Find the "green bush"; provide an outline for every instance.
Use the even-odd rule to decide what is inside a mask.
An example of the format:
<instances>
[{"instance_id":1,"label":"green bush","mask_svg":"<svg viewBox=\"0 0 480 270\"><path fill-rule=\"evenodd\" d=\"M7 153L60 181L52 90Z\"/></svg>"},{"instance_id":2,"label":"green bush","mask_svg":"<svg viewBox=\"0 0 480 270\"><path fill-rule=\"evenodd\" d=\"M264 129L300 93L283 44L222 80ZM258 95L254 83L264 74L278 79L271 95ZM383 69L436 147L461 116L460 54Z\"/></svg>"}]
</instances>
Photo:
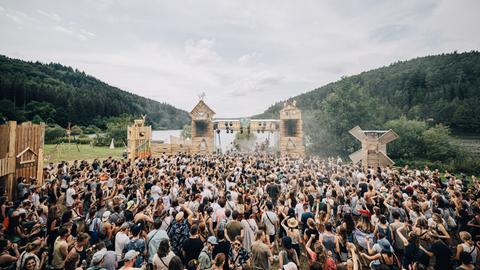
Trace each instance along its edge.
<instances>
[{"instance_id":1,"label":"green bush","mask_svg":"<svg viewBox=\"0 0 480 270\"><path fill-rule=\"evenodd\" d=\"M83 133L86 134L94 134L98 132L100 132L100 130L97 126L93 125L89 125L89 126L83 128Z\"/></svg>"},{"instance_id":2,"label":"green bush","mask_svg":"<svg viewBox=\"0 0 480 270\"><path fill-rule=\"evenodd\" d=\"M453 159L459 157L460 152L457 149L451 142L450 137L450 132L448 128L440 124L423 132L423 139L425 146L425 157L431 160L439 160L444 161Z\"/></svg>"},{"instance_id":3,"label":"green bush","mask_svg":"<svg viewBox=\"0 0 480 270\"><path fill-rule=\"evenodd\" d=\"M391 143L389 143L387 147L389 156L395 159L406 159L411 160L416 159L422 156L425 151L425 148L423 134L428 128L426 123L422 121L409 120L405 117L399 117L401 118L389 121L385 124L385 128L390 129L396 132L399 136L399 138Z\"/></svg>"},{"instance_id":4,"label":"green bush","mask_svg":"<svg viewBox=\"0 0 480 270\"><path fill-rule=\"evenodd\" d=\"M57 125L56 125L52 127L46 127L45 132L45 142L47 143L51 143L51 144L55 143L54 141L58 140L58 139L63 137L66 136L66 130L61 127Z\"/></svg>"},{"instance_id":5,"label":"green bush","mask_svg":"<svg viewBox=\"0 0 480 270\"><path fill-rule=\"evenodd\" d=\"M440 124L429 128L425 121L413 120L408 120L405 116L398 119L388 121L385 125L386 128L394 130L400 137L388 145L388 152L390 157L394 159L419 160L425 160L449 162L460 157L461 152L458 146L454 145L451 141L449 128Z\"/></svg>"}]
</instances>

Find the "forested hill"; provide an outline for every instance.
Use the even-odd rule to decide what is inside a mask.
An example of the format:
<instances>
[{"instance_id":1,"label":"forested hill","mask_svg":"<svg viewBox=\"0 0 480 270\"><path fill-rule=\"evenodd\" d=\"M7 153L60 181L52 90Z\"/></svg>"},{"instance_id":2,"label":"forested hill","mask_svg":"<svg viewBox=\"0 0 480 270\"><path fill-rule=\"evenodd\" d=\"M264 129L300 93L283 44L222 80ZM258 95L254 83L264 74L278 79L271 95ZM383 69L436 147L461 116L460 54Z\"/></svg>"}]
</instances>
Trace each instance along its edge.
<instances>
[{"instance_id":1,"label":"forested hill","mask_svg":"<svg viewBox=\"0 0 480 270\"><path fill-rule=\"evenodd\" d=\"M359 146L351 144L355 140L347 131L358 124L365 129L386 128L391 126L388 121L397 119L423 121L429 126L437 124L442 124L455 131L471 133L480 132L480 52L474 51L463 53L454 53L423 57L394 63L388 66L354 75L326 85L314 90L291 98L295 100L302 111L305 118L305 131L308 141L318 150L330 150L329 152L346 153ZM279 102L266 110L264 114L256 117L278 117L278 112L282 106L283 102Z\"/></svg>"},{"instance_id":2,"label":"forested hill","mask_svg":"<svg viewBox=\"0 0 480 270\"><path fill-rule=\"evenodd\" d=\"M413 119L432 119L436 123L443 123L454 129L460 129L467 132L480 132L480 52L474 52L445 54L418 58L407 61L397 62L388 66L361 73L357 75L345 78L300 95L290 98L297 101L297 105L304 111L313 111L321 109L322 103L327 95L338 89L346 87L354 88L363 95L373 98L374 103L371 109L382 113L379 125L384 121L404 115ZM266 110L262 116L275 116L284 102L279 102Z\"/></svg>"},{"instance_id":3,"label":"forested hill","mask_svg":"<svg viewBox=\"0 0 480 270\"><path fill-rule=\"evenodd\" d=\"M143 114L147 114L147 121L157 129L181 129L189 120L188 113L175 107L130 93L109 85L78 70L55 63L45 64L37 62L27 62L0 55L0 117L9 120L28 121L26 120L43 121L49 123L54 122L65 127L70 122L76 125L95 125L100 127L105 124L107 118L126 114L137 117Z\"/></svg>"}]
</instances>

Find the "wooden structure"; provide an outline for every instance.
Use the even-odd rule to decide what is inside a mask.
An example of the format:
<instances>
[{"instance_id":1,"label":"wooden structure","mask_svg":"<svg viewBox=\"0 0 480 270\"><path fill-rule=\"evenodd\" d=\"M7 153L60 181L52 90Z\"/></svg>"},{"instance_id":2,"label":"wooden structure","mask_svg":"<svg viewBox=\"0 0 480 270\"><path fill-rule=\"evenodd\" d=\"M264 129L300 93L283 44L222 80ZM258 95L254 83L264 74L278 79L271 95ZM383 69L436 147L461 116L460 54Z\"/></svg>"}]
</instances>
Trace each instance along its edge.
<instances>
[{"instance_id":1,"label":"wooden structure","mask_svg":"<svg viewBox=\"0 0 480 270\"><path fill-rule=\"evenodd\" d=\"M303 124L302 119L301 112L296 106L295 100L290 102L286 102L280 113L280 152L282 155L303 156L305 153L305 148L303 142Z\"/></svg>"},{"instance_id":2,"label":"wooden structure","mask_svg":"<svg viewBox=\"0 0 480 270\"><path fill-rule=\"evenodd\" d=\"M215 152L215 142L214 138L215 134L225 130L228 133L238 132L243 133L253 133L275 132L280 131L280 153L284 155L303 156L305 153L305 148L303 144L303 133L301 111L296 107L295 102L287 102L280 113L280 120L276 119L260 119L238 118L213 118L215 112L201 99L192 110L190 114L192 120L191 124L192 130L192 137L191 141L181 139L172 136L169 143L153 143L153 152L157 154L168 154L168 155L181 153L194 154L210 154Z\"/></svg>"},{"instance_id":3,"label":"wooden structure","mask_svg":"<svg viewBox=\"0 0 480 270\"><path fill-rule=\"evenodd\" d=\"M152 154L156 155L167 154L165 155L182 154L191 154L192 146L192 141L189 139L185 139L173 136L170 136L170 141L169 143L159 142L152 142Z\"/></svg>"},{"instance_id":4,"label":"wooden structure","mask_svg":"<svg viewBox=\"0 0 480 270\"><path fill-rule=\"evenodd\" d=\"M203 100L200 100L190 113L191 118L192 120L191 125L192 129L191 134L192 134L191 151L193 153L206 154L213 153L214 149L214 136L213 121L213 117L215 113L212 109L207 106Z\"/></svg>"},{"instance_id":5,"label":"wooden structure","mask_svg":"<svg viewBox=\"0 0 480 270\"><path fill-rule=\"evenodd\" d=\"M358 125L349 131L349 133L360 141L363 148L353 153L349 156L353 163L357 165L360 161L364 168L372 167L372 168L389 166L395 164L387 155L387 151L386 147L387 143L391 142L399 137L393 130L383 131L371 130L363 131Z\"/></svg>"},{"instance_id":6,"label":"wooden structure","mask_svg":"<svg viewBox=\"0 0 480 270\"><path fill-rule=\"evenodd\" d=\"M145 117L141 118L143 119L138 119L134 120L134 124L132 126L128 126L127 133L127 144L128 158L133 159L138 157L141 158L151 155L152 130L151 126L145 126Z\"/></svg>"},{"instance_id":7,"label":"wooden structure","mask_svg":"<svg viewBox=\"0 0 480 270\"><path fill-rule=\"evenodd\" d=\"M37 185L43 184L43 175L44 135L45 129L44 125L36 125L29 122L19 125L14 121L10 121L4 125L0 125L0 138L2 143L0 143L0 194L6 194L10 199L15 198L17 184L16 180L21 177L28 178L33 177L37 179Z\"/></svg>"}]
</instances>

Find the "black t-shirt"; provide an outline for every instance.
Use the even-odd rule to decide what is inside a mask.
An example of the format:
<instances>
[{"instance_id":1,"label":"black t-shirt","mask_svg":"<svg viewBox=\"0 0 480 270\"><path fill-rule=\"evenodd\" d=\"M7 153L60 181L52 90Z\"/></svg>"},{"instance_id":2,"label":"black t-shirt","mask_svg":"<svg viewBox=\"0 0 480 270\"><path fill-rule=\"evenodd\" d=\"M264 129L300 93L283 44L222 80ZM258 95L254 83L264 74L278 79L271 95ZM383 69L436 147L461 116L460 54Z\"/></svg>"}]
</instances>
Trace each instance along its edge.
<instances>
[{"instance_id":1,"label":"black t-shirt","mask_svg":"<svg viewBox=\"0 0 480 270\"><path fill-rule=\"evenodd\" d=\"M194 259L198 259L199 256L203 248L203 244L202 240L198 237L194 238L190 238L186 240L183 244L183 250L185 255L184 258L184 263L187 264L190 260Z\"/></svg>"},{"instance_id":2,"label":"black t-shirt","mask_svg":"<svg viewBox=\"0 0 480 270\"><path fill-rule=\"evenodd\" d=\"M431 250L429 251L433 252L436 258L436 262L434 268L434 269L439 270L449 270L453 269L451 258L452 254L449 248L446 244L441 241L435 241L431 246Z\"/></svg>"},{"instance_id":3,"label":"black t-shirt","mask_svg":"<svg viewBox=\"0 0 480 270\"><path fill-rule=\"evenodd\" d=\"M318 230L317 230L313 228L307 228L305 231L305 233L307 237L308 240L311 236L311 235L315 235L315 237L313 243L315 243L319 238L319 234Z\"/></svg>"}]
</instances>

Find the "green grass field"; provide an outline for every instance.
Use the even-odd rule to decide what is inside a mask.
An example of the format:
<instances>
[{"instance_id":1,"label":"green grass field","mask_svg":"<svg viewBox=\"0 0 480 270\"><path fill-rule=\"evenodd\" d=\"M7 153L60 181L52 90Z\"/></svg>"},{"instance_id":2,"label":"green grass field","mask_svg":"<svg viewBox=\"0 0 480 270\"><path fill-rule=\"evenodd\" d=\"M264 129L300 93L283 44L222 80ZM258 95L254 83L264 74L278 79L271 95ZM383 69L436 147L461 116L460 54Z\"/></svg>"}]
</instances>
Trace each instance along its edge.
<instances>
[{"instance_id":1,"label":"green grass field","mask_svg":"<svg viewBox=\"0 0 480 270\"><path fill-rule=\"evenodd\" d=\"M92 160L96 158L103 159L107 158L111 156L115 158L121 158L122 153L124 149L121 147L117 147L114 149L109 149L109 147L93 147L89 145L61 144L55 145L49 144L45 144L44 153L45 163L52 162L56 163L62 161L85 160Z\"/></svg>"},{"instance_id":2,"label":"green grass field","mask_svg":"<svg viewBox=\"0 0 480 270\"><path fill-rule=\"evenodd\" d=\"M480 134L474 134L471 133L467 134L452 134L452 142L460 146L467 151L474 155L475 157L480 158Z\"/></svg>"}]
</instances>

